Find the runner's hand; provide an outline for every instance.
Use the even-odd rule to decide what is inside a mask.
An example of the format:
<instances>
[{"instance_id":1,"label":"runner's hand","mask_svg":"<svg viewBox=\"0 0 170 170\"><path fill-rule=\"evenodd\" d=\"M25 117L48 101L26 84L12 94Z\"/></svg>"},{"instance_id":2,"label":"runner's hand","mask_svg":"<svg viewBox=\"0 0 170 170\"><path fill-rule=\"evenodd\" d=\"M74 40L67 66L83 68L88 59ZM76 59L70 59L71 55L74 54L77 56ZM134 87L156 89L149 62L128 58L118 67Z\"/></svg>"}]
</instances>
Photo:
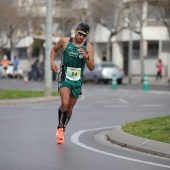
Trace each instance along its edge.
<instances>
[{"instance_id":1,"label":"runner's hand","mask_svg":"<svg viewBox=\"0 0 170 170\"><path fill-rule=\"evenodd\" d=\"M85 49L80 48L79 51L80 54L86 58L88 57L87 53L83 50Z\"/></svg>"},{"instance_id":2,"label":"runner's hand","mask_svg":"<svg viewBox=\"0 0 170 170\"><path fill-rule=\"evenodd\" d=\"M53 62L51 64L51 70L55 72L59 71L58 70L58 69L57 65Z\"/></svg>"}]
</instances>

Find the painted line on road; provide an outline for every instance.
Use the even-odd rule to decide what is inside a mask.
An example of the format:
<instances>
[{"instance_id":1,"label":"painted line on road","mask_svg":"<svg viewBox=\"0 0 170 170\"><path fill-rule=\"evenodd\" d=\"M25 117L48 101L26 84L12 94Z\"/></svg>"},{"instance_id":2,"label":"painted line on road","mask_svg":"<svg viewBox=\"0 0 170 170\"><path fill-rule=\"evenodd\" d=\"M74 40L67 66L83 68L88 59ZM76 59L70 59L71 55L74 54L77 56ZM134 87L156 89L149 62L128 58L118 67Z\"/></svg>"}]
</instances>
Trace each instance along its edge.
<instances>
[{"instance_id":1,"label":"painted line on road","mask_svg":"<svg viewBox=\"0 0 170 170\"><path fill-rule=\"evenodd\" d=\"M92 106L76 106L74 107L80 109L85 108L92 108Z\"/></svg>"},{"instance_id":2,"label":"painted line on road","mask_svg":"<svg viewBox=\"0 0 170 170\"><path fill-rule=\"evenodd\" d=\"M155 104L147 104L149 105L145 104L147 105L141 105L141 107L165 107L165 105Z\"/></svg>"},{"instance_id":3,"label":"painted line on road","mask_svg":"<svg viewBox=\"0 0 170 170\"><path fill-rule=\"evenodd\" d=\"M118 126L114 126L110 127L106 127L93 129L86 130L82 130L74 133L71 137L71 139L72 143L73 143L79 146L92 151L103 154L114 157L122 159L131 161L145 164L157 166L159 167L170 168L170 166L161 164L153 163L155 162L144 161L137 159L135 159L131 158L118 155L102 151L91 147L84 144L79 141L79 137L84 133L90 131L99 130L111 128L117 127Z\"/></svg>"},{"instance_id":4,"label":"painted line on road","mask_svg":"<svg viewBox=\"0 0 170 170\"><path fill-rule=\"evenodd\" d=\"M130 103L126 100L121 98L117 99L121 102L119 103L124 103L125 104Z\"/></svg>"},{"instance_id":5,"label":"painted line on road","mask_svg":"<svg viewBox=\"0 0 170 170\"><path fill-rule=\"evenodd\" d=\"M168 91L149 91L149 93L158 94L163 94L170 95L170 92Z\"/></svg>"},{"instance_id":6,"label":"painted line on road","mask_svg":"<svg viewBox=\"0 0 170 170\"><path fill-rule=\"evenodd\" d=\"M111 108L120 107L129 107L131 105L104 105L103 107Z\"/></svg>"}]
</instances>

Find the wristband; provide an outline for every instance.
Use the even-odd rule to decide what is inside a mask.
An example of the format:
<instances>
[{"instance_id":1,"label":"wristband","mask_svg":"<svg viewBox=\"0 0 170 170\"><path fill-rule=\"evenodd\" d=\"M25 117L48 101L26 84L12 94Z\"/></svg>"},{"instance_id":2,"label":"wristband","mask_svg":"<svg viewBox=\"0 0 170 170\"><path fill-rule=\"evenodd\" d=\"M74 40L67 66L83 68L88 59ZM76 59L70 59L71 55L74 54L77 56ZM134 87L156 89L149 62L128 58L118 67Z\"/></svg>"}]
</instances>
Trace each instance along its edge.
<instances>
[{"instance_id":1,"label":"wristband","mask_svg":"<svg viewBox=\"0 0 170 170\"><path fill-rule=\"evenodd\" d=\"M88 60L89 60L89 56L85 59Z\"/></svg>"}]
</instances>

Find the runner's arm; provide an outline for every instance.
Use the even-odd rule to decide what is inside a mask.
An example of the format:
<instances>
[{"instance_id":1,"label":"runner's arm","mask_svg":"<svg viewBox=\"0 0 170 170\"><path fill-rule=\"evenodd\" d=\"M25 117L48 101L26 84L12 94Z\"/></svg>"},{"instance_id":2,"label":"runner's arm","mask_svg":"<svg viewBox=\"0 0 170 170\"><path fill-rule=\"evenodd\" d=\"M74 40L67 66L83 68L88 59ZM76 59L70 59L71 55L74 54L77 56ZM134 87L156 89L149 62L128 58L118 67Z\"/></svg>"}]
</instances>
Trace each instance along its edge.
<instances>
[{"instance_id":1,"label":"runner's arm","mask_svg":"<svg viewBox=\"0 0 170 170\"><path fill-rule=\"evenodd\" d=\"M57 72L58 71L58 67L57 66L54 62L56 55L59 49L61 49L63 46L64 40L62 39L60 39L57 44L55 44L51 51L50 55L51 63L51 69L52 71Z\"/></svg>"},{"instance_id":2,"label":"runner's arm","mask_svg":"<svg viewBox=\"0 0 170 170\"><path fill-rule=\"evenodd\" d=\"M87 47L86 52L87 50L87 56L85 57L86 59L86 63L89 70L92 71L94 70L94 56L93 58L94 53L93 46L89 43L87 43Z\"/></svg>"}]
</instances>

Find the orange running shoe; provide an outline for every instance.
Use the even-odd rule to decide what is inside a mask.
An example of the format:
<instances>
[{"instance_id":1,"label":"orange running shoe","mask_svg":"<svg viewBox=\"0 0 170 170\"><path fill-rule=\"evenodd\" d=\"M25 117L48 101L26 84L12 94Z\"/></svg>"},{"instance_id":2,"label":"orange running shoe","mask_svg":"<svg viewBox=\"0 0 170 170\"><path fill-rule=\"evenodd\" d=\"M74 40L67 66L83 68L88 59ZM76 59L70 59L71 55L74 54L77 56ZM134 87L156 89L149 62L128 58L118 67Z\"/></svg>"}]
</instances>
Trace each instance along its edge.
<instances>
[{"instance_id":1,"label":"orange running shoe","mask_svg":"<svg viewBox=\"0 0 170 170\"><path fill-rule=\"evenodd\" d=\"M60 128L56 130L56 142L62 144L60 143L64 143L64 133L63 128Z\"/></svg>"},{"instance_id":2,"label":"orange running shoe","mask_svg":"<svg viewBox=\"0 0 170 170\"><path fill-rule=\"evenodd\" d=\"M56 139L56 143L59 144L63 144L64 142L64 140Z\"/></svg>"}]
</instances>

